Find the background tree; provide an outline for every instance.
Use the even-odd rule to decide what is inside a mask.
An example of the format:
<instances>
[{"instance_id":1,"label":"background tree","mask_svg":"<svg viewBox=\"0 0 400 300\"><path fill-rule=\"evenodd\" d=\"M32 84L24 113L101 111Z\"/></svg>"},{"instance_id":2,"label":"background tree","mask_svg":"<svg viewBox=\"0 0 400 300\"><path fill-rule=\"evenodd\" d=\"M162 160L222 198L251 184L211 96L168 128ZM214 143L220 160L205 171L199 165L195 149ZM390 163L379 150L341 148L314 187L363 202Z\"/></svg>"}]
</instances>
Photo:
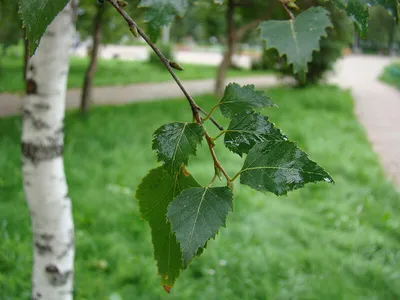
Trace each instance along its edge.
<instances>
[{"instance_id":1,"label":"background tree","mask_svg":"<svg viewBox=\"0 0 400 300\"><path fill-rule=\"evenodd\" d=\"M89 110L90 100L91 102L91 94L93 77L97 67L98 55L101 39L102 34L103 18L105 11L105 6L99 3L92 4L97 6L95 16L93 20L93 24L92 43L90 50L89 57L90 61L84 77L84 83L82 89L81 100L81 104L80 109L83 114L87 114Z\"/></svg>"},{"instance_id":2,"label":"background tree","mask_svg":"<svg viewBox=\"0 0 400 300\"><path fill-rule=\"evenodd\" d=\"M215 87L215 92L218 96L222 94L226 76L227 69L232 65L232 58L237 44L242 41L248 31L256 28L262 20L266 20L272 17L275 19L280 19L284 14L279 10L276 15L272 16L276 12L276 8L280 3L277 1L271 1L251 0L247 1L235 0L227 0L225 7L226 37L225 48L226 48L221 62L217 71Z\"/></svg>"},{"instance_id":3,"label":"background tree","mask_svg":"<svg viewBox=\"0 0 400 300\"><path fill-rule=\"evenodd\" d=\"M226 23L224 19L225 9L225 5L217 5L209 1L203 1L205 0L196 2L196 4L190 2L184 18L177 18L172 24L171 32L173 41L178 43L182 42L185 37L189 35L197 42L201 44L209 44L210 42L209 37L215 37L221 44L225 41Z\"/></svg>"},{"instance_id":4,"label":"background tree","mask_svg":"<svg viewBox=\"0 0 400 300\"><path fill-rule=\"evenodd\" d=\"M392 16L381 6L376 6L371 9L371 17L368 23L368 32L365 38L360 41L364 51L369 52L378 52L391 53L396 46L400 39L400 31L398 26Z\"/></svg>"},{"instance_id":5,"label":"background tree","mask_svg":"<svg viewBox=\"0 0 400 300\"><path fill-rule=\"evenodd\" d=\"M90 106L92 86L92 82L96 71L101 43L120 43L124 37L128 36L126 33L126 27L122 20L116 16L114 12L108 9L109 7L95 1L86 0L80 2L79 11L79 15L77 21L77 27L79 31L81 39L85 40L90 42L88 49L89 63L84 78L81 97L81 103L80 107L83 114L87 114L89 110ZM139 1L130 1L127 10L133 14L139 20L142 15L142 11L135 9Z\"/></svg>"}]
</instances>

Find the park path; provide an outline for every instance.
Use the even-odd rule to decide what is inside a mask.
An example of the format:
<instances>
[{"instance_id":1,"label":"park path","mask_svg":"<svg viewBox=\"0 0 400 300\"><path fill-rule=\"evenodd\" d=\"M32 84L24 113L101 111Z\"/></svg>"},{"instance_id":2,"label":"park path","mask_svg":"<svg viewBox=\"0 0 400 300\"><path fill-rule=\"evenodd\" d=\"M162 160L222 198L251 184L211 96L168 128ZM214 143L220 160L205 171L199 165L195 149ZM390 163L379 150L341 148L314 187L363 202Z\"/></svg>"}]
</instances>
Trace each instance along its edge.
<instances>
[{"instance_id":1,"label":"park path","mask_svg":"<svg viewBox=\"0 0 400 300\"><path fill-rule=\"evenodd\" d=\"M111 104L115 105L141 101L150 101L156 99L166 99L179 97L183 96L182 92L174 81L158 83L145 83L122 86L102 87L94 87L92 96L94 105L98 105ZM18 94L6 94L0 94L0 117L4 116L20 114L22 105L22 96ZM249 84L253 84L257 87L262 88L268 87L276 85L280 82L273 76L267 74L262 76L256 76L228 78L227 82L236 82L242 85ZM192 96L200 95L214 92L214 79L207 79L205 80L189 80L181 82ZM81 89L69 89L67 95L67 108L78 108L80 103L80 97Z\"/></svg>"},{"instance_id":2,"label":"park path","mask_svg":"<svg viewBox=\"0 0 400 300\"><path fill-rule=\"evenodd\" d=\"M342 59L336 66L335 74L330 78L330 82L334 83L343 88L350 88L355 102L355 112L358 119L365 129L369 140L374 150L379 156L382 164L389 178L400 188L400 91L386 84L380 82L378 78L386 65L390 64L392 60L391 58L375 56L358 56L355 55Z\"/></svg>"}]
</instances>

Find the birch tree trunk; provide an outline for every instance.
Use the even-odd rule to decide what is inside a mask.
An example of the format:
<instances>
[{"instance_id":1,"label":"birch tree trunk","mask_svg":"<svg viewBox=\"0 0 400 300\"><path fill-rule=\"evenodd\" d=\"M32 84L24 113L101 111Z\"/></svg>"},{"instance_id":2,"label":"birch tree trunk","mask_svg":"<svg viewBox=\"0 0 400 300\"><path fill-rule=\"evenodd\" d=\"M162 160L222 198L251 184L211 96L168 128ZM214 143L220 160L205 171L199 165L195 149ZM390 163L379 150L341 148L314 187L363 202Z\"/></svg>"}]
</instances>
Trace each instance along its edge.
<instances>
[{"instance_id":1,"label":"birch tree trunk","mask_svg":"<svg viewBox=\"0 0 400 300\"><path fill-rule=\"evenodd\" d=\"M31 217L33 240L32 300L72 300L73 287L74 231L70 199L64 171L63 158L63 126L65 110L66 88L69 65L68 53L71 46L74 29L73 22L73 13L70 3L59 14L50 25L42 38L36 53L29 61L26 75L27 95L24 101L24 107L22 137L22 167L24 182L24 190Z\"/></svg>"}]
</instances>

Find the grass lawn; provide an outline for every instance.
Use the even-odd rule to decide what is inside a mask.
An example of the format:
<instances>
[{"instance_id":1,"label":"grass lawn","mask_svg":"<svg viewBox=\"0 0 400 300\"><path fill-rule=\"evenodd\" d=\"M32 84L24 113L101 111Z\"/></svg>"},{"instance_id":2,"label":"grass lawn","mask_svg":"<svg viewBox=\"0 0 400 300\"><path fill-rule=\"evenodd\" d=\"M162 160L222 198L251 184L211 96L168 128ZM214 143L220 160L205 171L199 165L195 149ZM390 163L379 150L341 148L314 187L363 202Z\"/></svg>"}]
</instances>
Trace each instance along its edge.
<instances>
[{"instance_id":1,"label":"grass lawn","mask_svg":"<svg viewBox=\"0 0 400 300\"><path fill-rule=\"evenodd\" d=\"M400 61L397 62L392 64L385 68L383 73L380 78L380 80L391 85L400 89Z\"/></svg>"},{"instance_id":2,"label":"grass lawn","mask_svg":"<svg viewBox=\"0 0 400 300\"><path fill-rule=\"evenodd\" d=\"M222 229L216 240L209 242L207 249L200 259L195 259L189 269L182 273L170 295L166 294L160 286L150 240L150 231L146 222L140 219L137 202L134 198L135 189L148 170L157 166L155 153L151 152L151 133L166 122L191 120L190 109L183 99L123 106L94 108L87 120L82 120L77 112L70 112L66 119L66 133L65 162L76 227L76 251L75 299L83 300L180 299L308 299L324 300L353 299L400 299L400 196L385 179L376 155L372 151L363 131L353 115L353 104L350 94L333 87L314 87L298 90L279 88L270 90L269 94L280 107L264 111L279 127L331 173L336 181L335 186L326 183L312 184L283 197L259 193L236 183L235 212L228 215L227 228ZM29 214L24 199L20 169L20 119L13 117L0 120L0 275L0 299L29 299L31 258L31 238ZM192 159L188 169L201 183L209 183L213 170L205 142L196 157ZM220 145L215 150L228 173L232 174L238 170L243 159L233 154ZM203 107L210 108L216 99L210 95L196 98Z\"/></svg>"},{"instance_id":3,"label":"grass lawn","mask_svg":"<svg viewBox=\"0 0 400 300\"><path fill-rule=\"evenodd\" d=\"M170 75L163 65L155 65L145 62L121 60L99 60L98 68L94 80L94 86L105 86L124 85L142 82L163 82L172 80ZM7 92L16 92L24 90L24 83L22 79L22 58L14 57L10 55L3 58L0 63L0 93ZM185 71L177 71L180 78L186 80L215 78L217 68L213 66L193 65L183 64ZM83 79L88 63L88 59L73 57L71 61L68 84L68 88L81 88L83 84ZM233 69L228 71L228 76L247 76L267 74L267 71L260 71Z\"/></svg>"}]
</instances>

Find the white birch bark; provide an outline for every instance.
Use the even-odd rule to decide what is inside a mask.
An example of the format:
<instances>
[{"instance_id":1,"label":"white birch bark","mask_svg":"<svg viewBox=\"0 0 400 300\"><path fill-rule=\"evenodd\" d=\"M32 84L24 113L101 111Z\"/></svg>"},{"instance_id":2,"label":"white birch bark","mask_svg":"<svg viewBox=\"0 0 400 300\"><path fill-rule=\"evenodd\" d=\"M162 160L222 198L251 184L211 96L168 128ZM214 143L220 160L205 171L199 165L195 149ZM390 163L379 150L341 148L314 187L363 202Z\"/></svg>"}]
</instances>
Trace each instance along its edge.
<instances>
[{"instance_id":1,"label":"white birch bark","mask_svg":"<svg viewBox=\"0 0 400 300\"><path fill-rule=\"evenodd\" d=\"M73 12L69 3L64 10L60 12L47 29L34 56L29 61L27 71L27 95L24 101L24 109L22 135L22 155L24 186L24 190L31 216L33 236L33 246L32 299L37 300L72 300L73 287L74 231L70 200L64 171L63 158L63 142L64 138L63 127L65 107L67 76L69 69L69 62L68 53L71 46L74 29L73 20Z\"/></svg>"}]
</instances>

